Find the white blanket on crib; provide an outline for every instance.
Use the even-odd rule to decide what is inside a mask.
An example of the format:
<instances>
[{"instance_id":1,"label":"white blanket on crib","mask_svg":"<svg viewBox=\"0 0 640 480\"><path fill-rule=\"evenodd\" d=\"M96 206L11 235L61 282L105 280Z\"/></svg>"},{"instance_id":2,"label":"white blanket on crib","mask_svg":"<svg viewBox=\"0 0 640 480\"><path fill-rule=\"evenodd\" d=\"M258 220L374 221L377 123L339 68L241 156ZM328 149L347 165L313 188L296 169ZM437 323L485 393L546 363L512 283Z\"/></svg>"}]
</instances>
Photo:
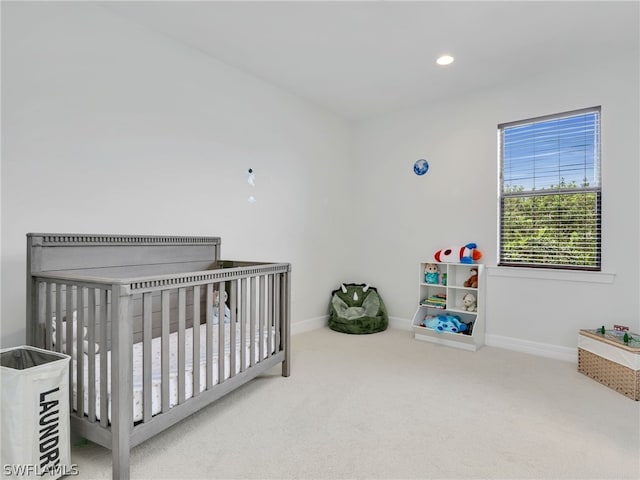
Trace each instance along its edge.
<instances>
[{"instance_id":1,"label":"white blanket on crib","mask_svg":"<svg viewBox=\"0 0 640 480\"><path fill-rule=\"evenodd\" d=\"M138 421L143 419L143 343L133 344L133 420ZM162 406L161 337L152 339L151 367L152 371L152 415L161 412ZM178 402L178 334L174 331L169 338L169 405L173 408ZM193 397L193 329L185 329L185 371L184 375L185 389L185 398ZM241 355L244 354L246 365L250 364L250 347L251 343L249 325L246 325L244 347L241 349L241 332L239 322L236 326L235 349L235 374L240 371ZM207 335L206 324L200 325L200 358L198 362L200 382L199 391L203 392L206 387L206 343ZM218 383L218 345L219 328L217 324L213 329L212 370L213 384ZM224 359L225 379L230 377L230 323L224 323L225 352ZM95 358L96 417L100 418L100 353ZM275 336L272 328L270 337L265 327L263 342L263 358L275 350ZM88 414L88 358L85 353L84 360L83 402L85 414ZM73 408L77 411L77 359L73 357ZM254 362L260 361L260 337L257 325L254 340ZM111 351L107 351L108 398L111 398ZM108 418L111 419L111 403L109 402Z\"/></svg>"}]
</instances>

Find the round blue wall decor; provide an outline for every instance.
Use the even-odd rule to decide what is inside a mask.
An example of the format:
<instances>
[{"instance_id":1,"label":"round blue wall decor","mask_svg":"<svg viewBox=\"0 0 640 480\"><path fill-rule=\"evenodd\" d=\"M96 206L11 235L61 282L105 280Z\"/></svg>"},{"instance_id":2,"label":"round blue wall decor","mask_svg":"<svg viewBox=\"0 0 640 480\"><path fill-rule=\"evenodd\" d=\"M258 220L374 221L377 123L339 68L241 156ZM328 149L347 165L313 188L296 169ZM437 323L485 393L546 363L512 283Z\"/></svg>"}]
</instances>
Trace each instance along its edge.
<instances>
[{"instance_id":1,"label":"round blue wall decor","mask_svg":"<svg viewBox=\"0 0 640 480\"><path fill-rule=\"evenodd\" d=\"M423 159L418 159L414 164L413 169L415 174L419 176L426 174L429 168L429 164L427 160Z\"/></svg>"}]
</instances>

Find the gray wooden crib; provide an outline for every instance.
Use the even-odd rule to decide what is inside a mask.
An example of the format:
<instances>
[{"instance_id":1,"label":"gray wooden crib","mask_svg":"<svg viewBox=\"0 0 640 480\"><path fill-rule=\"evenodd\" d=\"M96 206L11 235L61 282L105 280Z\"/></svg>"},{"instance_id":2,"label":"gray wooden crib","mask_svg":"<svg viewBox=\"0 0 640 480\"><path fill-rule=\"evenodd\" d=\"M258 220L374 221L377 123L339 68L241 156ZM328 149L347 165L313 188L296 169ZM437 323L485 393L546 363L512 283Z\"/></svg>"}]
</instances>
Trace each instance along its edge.
<instances>
[{"instance_id":1,"label":"gray wooden crib","mask_svg":"<svg viewBox=\"0 0 640 480\"><path fill-rule=\"evenodd\" d=\"M290 375L290 264L220 260L220 237L207 237L71 234L31 234L27 234L27 342L31 345L72 355L69 371L69 398L73 433L112 450L114 479L129 479L129 450L280 363L283 377Z\"/></svg>"}]
</instances>

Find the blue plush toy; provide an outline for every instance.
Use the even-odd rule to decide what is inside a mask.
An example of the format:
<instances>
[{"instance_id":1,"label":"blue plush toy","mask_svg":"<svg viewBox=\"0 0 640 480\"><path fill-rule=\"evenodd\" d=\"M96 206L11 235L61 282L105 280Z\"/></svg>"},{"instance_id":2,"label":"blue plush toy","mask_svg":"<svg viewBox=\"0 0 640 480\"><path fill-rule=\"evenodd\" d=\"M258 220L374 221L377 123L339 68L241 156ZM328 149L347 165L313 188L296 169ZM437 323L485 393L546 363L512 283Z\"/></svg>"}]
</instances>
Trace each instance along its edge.
<instances>
[{"instance_id":1,"label":"blue plush toy","mask_svg":"<svg viewBox=\"0 0 640 480\"><path fill-rule=\"evenodd\" d=\"M421 324L424 326L433 329L437 332L444 332L461 333L467 330L467 325L460 321L460 317L453 315L441 315L435 316L427 315Z\"/></svg>"}]
</instances>

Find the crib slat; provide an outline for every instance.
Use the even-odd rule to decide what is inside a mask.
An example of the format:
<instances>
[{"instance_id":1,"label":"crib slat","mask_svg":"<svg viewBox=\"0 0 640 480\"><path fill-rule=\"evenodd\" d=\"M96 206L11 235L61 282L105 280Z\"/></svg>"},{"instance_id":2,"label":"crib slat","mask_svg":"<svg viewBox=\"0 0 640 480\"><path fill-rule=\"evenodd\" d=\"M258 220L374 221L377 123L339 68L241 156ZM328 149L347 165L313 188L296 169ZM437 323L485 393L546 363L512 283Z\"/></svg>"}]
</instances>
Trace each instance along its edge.
<instances>
[{"instance_id":1,"label":"crib slat","mask_svg":"<svg viewBox=\"0 0 640 480\"><path fill-rule=\"evenodd\" d=\"M35 325L29 329L34 328L35 330L32 334L35 342L34 344L40 347L45 346L47 336L46 325L47 321L45 316L46 304L46 283L41 281L35 281L35 300L34 304L36 309L34 313L34 318L36 321Z\"/></svg>"},{"instance_id":2,"label":"crib slat","mask_svg":"<svg viewBox=\"0 0 640 480\"><path fill-rule=\"evenodd\" d=\"M74 328L73 315L74 311L73 302L73 287L70 285L65 285L65 317L63 317L66 321L66 336L65 349L60 351L62 351L70 356L73 356L73 348ZM77 333L82 337L83 335L78 332Z\"/></svg>"},{"instance_id":3,"label":"crib slat","mask_svg":"<svg viewBox=\"0 0 640 480\"><path fill-rule=\"evenodd\" d=\"M213 384L213 331L214 327L213 322L213 284L210 283L206 285L206 365L206 389L208 390L212 388Z\"/></svg>"},{"instance_id":4,"label":"crib slat","mask_svg":"<svg viewBox=\"0 0 640 480\"><path fill-rule=\"evenodd\" d=\"M193 318L192 322L193 342L193 362L192 360L193 368L193 397L197 396L200 392L200 325L201 321L200 314L200 287L196 285L193 288Z\"/></svg>"},{"instance_id":5,"label":"crib slat","mask_svg":"<svg viewBox=\"0 0 640 480\"><path fill-rule=\"evenodd\" d=\"M152 326L152 293L144 293L143 296L143 363L142 367L143 375L143 421L146 422L150 420L152 416Z\"/></svg>"},{"instance_id":6,"label":"crib slat","mask_svg":"<svg viewBox=\"0 0 640 480\"><path fill-rule=\"evenodd\" d=\"M250 312L249 316L250 324L250 330L249 334L250 338L250 353L249 366L251 367L255 366L256 336L256 278L255 276L250 278L250 297L249 301L250 305Z\"/></svg>"},{"instance_id":7,"label":"crib slat","mask_svg":"<svg viewBox=\"0 0 640 480\"><path fill-rule=\"evenodd\" d=\"M259 313L258 317L259 327L259 360L257 361L262 361L265 357L265 348L264 344L265 332L265 276L261 275L259 278L259 288L257 293L258 299Z\"/></svg>"},{"instance_id":8,"label":"crib slat","mask_svg":"<svg viewBox=\"0 0 640 480\"><path fill-rule=\"evenodd\" d=\"M178 352L178 373L177 377L178 385L178 403L181 404L185 401L185 333L186 311L186 289L182 287L178 289L178 334L177 338Z\"/></svg>"},{"instance_id":9,"label":"crib slat","mask_svg":"<svg viewBox=\"0 0 640 480\"><path fill-rule=\"evenodd\" d=\"M82 418L84 415L84 363L85 355L83 354L85 341L84 334L85 317L84 288L77 287L77 343L76 347L77 357L76 386L76 415ZM90 355L94 344L87 341L87 355ZM69 389L73 396L72 382ZM70 403L71 410L74 403ZM71 372L73 370L70 366Z\"/></svg>"},{"instance_id":10,"label":"crib slat","mask_svg":"<svg viewBox=\"0 0 640 480\"><path fill-rule=\"evenodd\" d=\"M278 352L280 351L280 346L281 338L280 327L282 319L280 306L281 292L281 276L277 274L274 278L274 306L275 316L274 321L275 333L274 331L275 337L274 343L275 345L275 351Z\"/></svg>"},{"instance_id":11,"label":"crib slat","mask_svg":"<svg viewBox=\"0 0 640 480\"><path fill-rule=\"evenodd\" d=\"M224 383L225 379L225 320L226 322L225 313L225 304L224 300L225 282L220 282L218 286L219 290L218 299L218 384Z\"/></svg>"},{"instance_id":12,"label":"crib slat","mask_svg":"<svg viewBox=\"0 0 640 480\"><path fill-rule=\"evenodd\" d=\"M45 313L45 348L48 350L53 350L52 327L52 284L48 281L46 284Z\"/></svg>"},{"instance_id":13,"label":"crib slat","mask_svg":"<svg viewBox=\"0 0 640 480\"><path fill-rule=\"evenodd\" d=\"M99 308L100 338L100 348L99 346L100 355L100 425L107 428L108 422L108 372L107 368L108 364L108 319L107 315L108 311L107 304L108 295L106 289L100 289Z\"/></svg>"},{"instance_id":14,"label":"crib slat","mask_svg":"<svg viewBox=\"0 0 640 480\"><path fill-rule=\"evenodd\" d=\"M59 350L70 356L73 362L74 357L73 352L74 327L77 327L76 322L73 321L73 314L74 310L73 303L73 288L70 284L65 286L66 298L65 304L66 322L66 338L65 349ZM69 388L68 396L70 408L72 408L73 402L73 389ZM73 385L73 368L68 368L69 385ZM80 330L77 330L76 334L82 341L83 334ZM77 352L81 355L82 348Z\"/></svg>"},{"instance_id":15,"label":"crib slat","mask_svg":"<svg viewBox=\"0 0 640 480\"><path fill-rule=\"evenodd\" d=\"M230 378L235 376L237 367L236 355L237 355L236 329L237 311L236 313L237 305L237 281L232 281L230 284L230 294L229 298L230 314L230 337L229 341L230 345Z\"/></svg>"},{"instance_id":16,"label":"crib slat","mask_svg":"<svg viewBox=\"0 0 640 480\"><path fill-rule=\"evenodd\" d=\"M163 413L168 411L170 407L169 390L169 377L170 371L169 367L170 351L170 295L168 290L163 290L161 293L161 319L162 323L161 330L161 395L162 411Z\"/></svg>"},{"instance_id":17,"label":"crib slat","mask_svg":"<svg viewBox=\"0 0 640 480\"><path fill-rule=\"evenodd\" d=\"M96 418L96 385L95 364L96 354L95 349L88 354L88 416L89 422L95 422ZM91 287L88 291L88 296L87 301L88 305L87 332L87 339L90 345L96 345L96 339L95 324L96 310L95 289Z\"/></svg>"},{"instance_id":18,"label":"crib slat","mask_svg":"<svg viewBox=\"0 0 640 480\"><path fill-rule=\"evenodd\" d=\"M288 273L281 274L282 282L280 295L281 299L280 304L281 320L282 324L281 347L284 353L284 359L282 363L282 376L286 377L290 376L291 364L290 328L290 315L291 285L290 278Z\"/></svg>"},{"instance_id":19,"label":"crib slat","mask_svg":"<svg viewBox=\"0 0 640 480\"><path fill-rule=\"evenodd\" d=\"M240 360L241 358L240 372L246 371L246 346L247 348L246 339L246 315L247 307L246 303L247 299L247 279L245 278L240 279L241 285L241 293L240 298L241 302L241 306L239 311L240 315L239 322L240 320L240 343L241 347Z\"/></svg>"},{"instance_id":20,"label":"crib slat","mask_svg":"<svg viewBox=\"0 0 640 480\"><path fill-rule=\"evenodd\" d=\"M62 352L62 310L63 298L61 284L56 284L56 303L55 307L56 315L56 332L55 347L55 351Z\"/></svg>"},{"instance_id":21,"label":"crib slat","mask_svg":"<svg viewBox=\"0 0 640 480\"><path fill-rule=\"evenodd\" d=\"M273 276L271 273L268 277L267 286L267 336L266 340L267 350L267 357L271 357L273 352L273 345L272 341L273 331L273 319L274 315L273 308Z\"/></svg>"}]
</instances>

